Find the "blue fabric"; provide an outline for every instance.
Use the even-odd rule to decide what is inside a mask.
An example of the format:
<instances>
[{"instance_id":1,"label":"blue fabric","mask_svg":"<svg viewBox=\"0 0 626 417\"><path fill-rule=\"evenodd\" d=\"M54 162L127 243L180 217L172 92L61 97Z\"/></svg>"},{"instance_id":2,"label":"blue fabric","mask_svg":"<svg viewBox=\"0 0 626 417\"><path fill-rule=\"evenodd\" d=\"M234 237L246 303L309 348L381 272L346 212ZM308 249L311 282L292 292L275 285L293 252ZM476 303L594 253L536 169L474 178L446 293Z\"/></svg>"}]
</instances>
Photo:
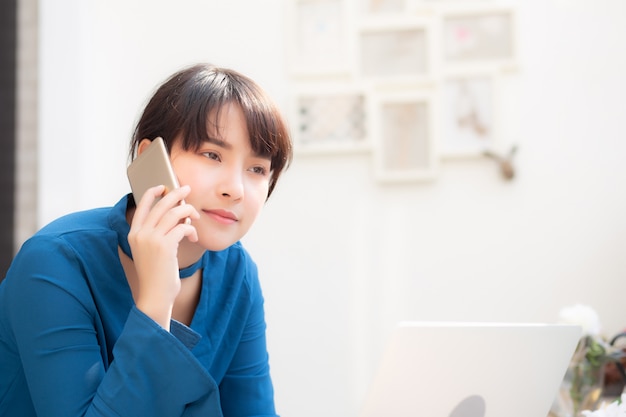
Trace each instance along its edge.
<instances>
[{"instance_id":1,"label":"blue fabric","mask_svg":"<svg viewBox=\"0 0 626 417\"><path fill-rule=\"evenodd\" d=\"M173 321L169 333L136 308L118 254L118 245L130 256L127 235L130 228L124 217L130 196L125 196L116 206L71 214L46 226L24 244L0 286L0 415L22 417L124 416L143 417L203 416L207 417L276 416L266 346L263 301L256 266L239 242L221 252L206 252L199 267L203 268L203 280L200 300L190 327Z\"/></svg>"}]
</instances>

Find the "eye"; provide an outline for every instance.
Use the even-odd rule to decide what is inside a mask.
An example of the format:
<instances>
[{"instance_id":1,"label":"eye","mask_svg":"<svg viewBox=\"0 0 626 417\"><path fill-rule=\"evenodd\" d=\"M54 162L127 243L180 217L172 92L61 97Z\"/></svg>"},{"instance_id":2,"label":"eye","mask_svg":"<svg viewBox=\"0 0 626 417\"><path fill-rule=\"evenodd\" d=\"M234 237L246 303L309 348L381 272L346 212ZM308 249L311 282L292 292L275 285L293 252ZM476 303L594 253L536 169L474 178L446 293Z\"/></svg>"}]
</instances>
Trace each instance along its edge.
<instances>
[{"instance_id":1,"label":"eye","mask_svg":"<svg viewBox=\"0 0 626 417\"><path fill-rule=\"evenodd\" d=\"M209 151L205 151L207 152L202 152L202 155L208 158L216 161L220 161L221 159L219 154L215 152Z\"/></svg>"},{"instance_id":2,"label":"eye","mask_svg":"<svg viewBox=\"0 0 626 417\"><path fill-rule=\"evenodd\" d=\"M256 174L263 175L261 176L266 176L268 172L268 170L266 167L262 166L253 166L255 167L251 167L250 170L251 171Z\"/></svg>"}]
</instances>

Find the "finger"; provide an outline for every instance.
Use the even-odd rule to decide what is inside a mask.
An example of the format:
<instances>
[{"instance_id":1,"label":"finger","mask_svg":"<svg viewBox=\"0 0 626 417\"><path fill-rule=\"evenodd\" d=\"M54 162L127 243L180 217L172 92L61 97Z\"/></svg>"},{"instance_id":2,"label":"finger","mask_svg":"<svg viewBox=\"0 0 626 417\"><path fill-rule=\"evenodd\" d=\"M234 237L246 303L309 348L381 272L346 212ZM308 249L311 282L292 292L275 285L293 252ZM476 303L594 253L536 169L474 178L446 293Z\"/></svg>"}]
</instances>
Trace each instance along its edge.
<instances>
[{"instance_id":1,"label":"finger","mask_svg":"<svg viewBox=\"0 0 626 417\"><path fill-rule=\"evenodd\" d=\"M190 186L183 186L183 187L169 191L153 206L142 220L142 224L155 227L161 222L161 220L169 210L181 204L185 197L190 193Z\"/></svg>"},{"instance_id":2,"label":"finger","mask_svg":"<svg viewBox=\"0 0 626 417\"><path fill-rule=\"evenodd\" d=\"M181 204L190 192L190 186L186 185L179 188L172 190L168 192L155 204L155 208L165 211L170 209L175 206Z\"/></svg>"},{"instance_id":3,"label":"finger","mask_svg":"<svg viewBox=\"0 0 626 417\"><path fill-rule=\"evenodd\" d=\"M192 242L198 242L198 236L196 228L192 225L184 223L179 223L173 229L169 230L171 231L167 234L176 241L178 242L182 241L185 237Z\"/></svg>"},{"instance_id":4,"label":"finger","mask_svg":"<svg viewBox=\"0 0 626 417\"><path fill-rule=\"evenodd\" d=\"M168 232L180 223L186 223L186 219L198 219L200 216L196 209L192 205L184 203L185 204L179 204L166 211L159 219L155 225L154 228L164 234ZM191 224L189 221L187 224Z\"/></svg>"},{"instance_id":5,"label":"finger","mask_svg":"<svg viewBox=\"0 0 626 417\"><path fill-rule=\"evenodd\" d=\"M174 205L179 202L183 200L189 194L191 189L189 185L185 185L178 188L171 190L169 190L161 200L165 200L168 205Z\"/></svg>"},{"instance_id":6,"label":"finger","mask_svg":"<svg viewBox=\"0 0 626 417\"><path fill-rule=\"evenodd\" d=\"M143 224L151 209L153 205L155 200L163 195L165 188L162 184L151 188L146 191L137 205L136 208L131 226L132 229L132 224Z\"/></svg>"}]
</instances>

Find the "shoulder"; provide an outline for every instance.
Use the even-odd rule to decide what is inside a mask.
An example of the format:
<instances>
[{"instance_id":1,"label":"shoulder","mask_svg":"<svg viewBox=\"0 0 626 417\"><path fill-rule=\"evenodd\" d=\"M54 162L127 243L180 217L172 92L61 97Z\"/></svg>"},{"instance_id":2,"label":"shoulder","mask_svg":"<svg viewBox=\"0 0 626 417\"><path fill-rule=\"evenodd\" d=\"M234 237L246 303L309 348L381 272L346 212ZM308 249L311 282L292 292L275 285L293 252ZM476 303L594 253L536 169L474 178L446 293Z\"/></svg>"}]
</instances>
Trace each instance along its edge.
<instances>
[{"instance_id":1,"label":"shoulder","mask_svg":"<svg viewBox=\"0 0 626 417\"><path fill-rule=\"evenodd\" d=\"M126 220L126 211L130 193L120 199L114 206L97 208L75 212L58 218L40 229L30 240L39 242L52 241L64 242L70 245L75 245L79 251L85 249L94 250L93 245L109 245L112 239L118 240L116 235L127 236L129 226Z\"/></svg>"},{"instance_id":2,"label":"shoulder","mask_svg":"<svg viewBox=\"0 0 626 417\"><path fill-rule=\"evenodd\" d=\"M19 271L22 275L27 271L44 271L48 269L59 272L66 268L79 269L85 258L103 257L108 249L117 241L115 231L111 229L108 219L111 208L104 207L72 213L61 217L53 221L42 228L25 242L15 256L7 275L11 275Z\"/></svg>"},{"instance_id":3,"label":"shoulder","mask_svg":"<svg viewBox=\"0 0 626 417\"><path fill-rule=\"evenodd\" d=\"M62 216L51 222L39 230L33 237L37 238L46 237L66 237L78 233L90 233L99 234L105 231L113 231L123 228L123 226L129 227L126 221L126 212L129 201L130 194L124 196L113 206L96 208L75 212Z\"/></svg>"},{"instance_id":4,"label":"shoulder","mask_svg":"<svg viewBox=\"0 0 626 417\"><path fill-rule=\"evenodd\" d=\"M50 236L56 236L58 237L78 231L103 229L108 228L107 218L111 208L107 207L105 208L99 208L76 212L62 216L48 224L39 230L33 237Z\"/></svg>"},{"instance_id":5,"label":"shoulder","mask_svg":"<svg viewBox=\"0 0 626 417\"><path fill-rule=\"evenodd\" d=\"M42 228L25 242L17 253L15 261L25 256L31 259L35 256L58 258L60 254L66 256L72 253L95 250L94 245L107 241L107 235L114 233L107 224L107 215L110 209L104 208L99 208L66 215L55 220Z\"/></svg>"},{"instance_id":6,"label":"shoulder","mask_svg":"<svg viewBox=\"0 0 626 417\"><path fill-rule=\"evenodd\" d=\"M117 253L117 234L110 228L108 219L111 208L106 207L77 212L60 217L42 228L24 243L14 257L2 283L6 285L5 291L11 291L15 294L31 293L32 297L52 287L67 293L75 294L79 297L88 293L86 276L91 275L106 275Z\"/></svg>"}]
</instances>

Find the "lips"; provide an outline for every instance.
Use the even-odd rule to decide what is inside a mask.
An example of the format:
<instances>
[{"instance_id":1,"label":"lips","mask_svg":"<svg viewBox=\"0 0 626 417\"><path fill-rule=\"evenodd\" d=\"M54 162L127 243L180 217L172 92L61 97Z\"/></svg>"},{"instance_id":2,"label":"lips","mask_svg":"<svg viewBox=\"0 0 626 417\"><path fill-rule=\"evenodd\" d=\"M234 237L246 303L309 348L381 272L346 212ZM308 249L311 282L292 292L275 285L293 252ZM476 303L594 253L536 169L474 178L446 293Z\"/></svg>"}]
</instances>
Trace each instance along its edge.
<instances>
[{"instance_id":1,"label":"lips","mask_svg":"<svg viewBox=\"0 0 626 417\"><path fill-rule=\"evenodd\" d=\"M229 211L225 210L203 210L207 215L217 222L221 224L231 224L237 222L238 220L237 216L233 213Z\"/></svg>"}]
</instances>

